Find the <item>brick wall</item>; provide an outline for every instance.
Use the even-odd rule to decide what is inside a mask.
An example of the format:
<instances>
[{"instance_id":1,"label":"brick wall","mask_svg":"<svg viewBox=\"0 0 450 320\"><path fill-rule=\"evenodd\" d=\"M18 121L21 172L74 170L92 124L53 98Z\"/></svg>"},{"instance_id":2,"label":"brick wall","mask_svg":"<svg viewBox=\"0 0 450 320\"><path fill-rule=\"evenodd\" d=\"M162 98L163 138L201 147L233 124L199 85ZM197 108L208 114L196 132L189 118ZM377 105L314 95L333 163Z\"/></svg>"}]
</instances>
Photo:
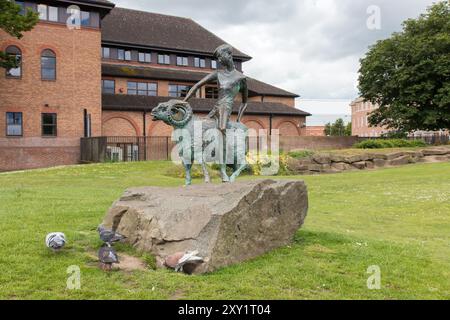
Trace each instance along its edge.
<instances>
[{"instance_id":1,"label":"brick wall","mask_svg":"<svg viewBox=\"0 0 450 320\"><path fill-rule=\"evenodd\" d=\"M122 112L116 111L103 111L103 136L143 136L143 124L144 126L143 112L132 112L126 111ZM278 129L281 136L294 136L305 135L306 131L302 126L306 122L305 117L299 116L274 116L272 120L272 129ZM147 112L146 119L146 134L149 136L171 136L173 129L161 121L152 121L152 117ZM257 130L262 129L269 131L270 125L270 117L259 115L245 115L241 121L250 128ZM236 115L232 115L231 119L236 121ZM199 116L206 116L206 114L196 114Z\"/></svg>"},{"instance_id":2,"label":"brick wall","mask_svg":"<svg viewBox=\"0 0 450 320\"><path fill-rule=\"evenodd\" d=\"M326 126L307 126L306 129L306 135L309 136L325 136L325 131L324 133L325 127Z\"/></svg>"},{"instance_id":3,"label":"brick wall","mask_svg":"<svg viewBox=\"0 0 450 320\"><path fill-rule=\"evenodd\" d=\"M329 137L307 136L301 136L299 137L280 137L280 148L286 152L294 150L307 149L313 150L324 149L337 149L350 148L361 139L357 137Z\"/></svg>"},{"instance_id":4,"label":"brick wall","mask_svg":"<svg viewBox=\"0 0 450 320\"><path fill-rule=\"evenodd\" d=\"M59 25L43 22L39 22L31 32L27 32L21 40L11 37L0 29L0 49L5 50L7 46L14 45L20 48L22 52L22 79L7 79L4 72L0 72L0 147L2 151L0 155L0 170L10 166L8 162L15 158L17 168L30 167L30 161L35 162L37 167L44 163L78 163L79 151L77 156L75 150L79 145L79 138L84 135L84 115L83 110L87 109L91 116L93 136L101 135L101 59L100 55L101 39L100 29L92 29L70 30L64 25ZM50 49L55 52L57 61L56 81L41 81L41 65L40 60L41 52L45 49ZM53 147L59 144L59 139L72 139L73 143L70 147L66 145L60 150L69 150L67 157L62 157L61 161L53 160L45 155L47 151L51 153L49 147L42 151L42 159L39 159L39 153L36 148L51 140ZM23 112L23 138L6 137L6 112ZM57 138L41 138L41 113L57 113ZM24 156L12 158L13 153ZM14 150L14 147L27 149Z\"/></svg>"},{"instance_id":5,"label":"brick wall","mask_svg":"<svg viewBox=\"0 0 450 320\"><path fill-rule=\"evenodd\" d=\"M80 153L79 138L51 138L47 139L38 137L28 137L26 138L0 138L0 171L18 170L25 169L30 169L62 165L75 164L79 162Z\"/></svg>"}]
</instances>

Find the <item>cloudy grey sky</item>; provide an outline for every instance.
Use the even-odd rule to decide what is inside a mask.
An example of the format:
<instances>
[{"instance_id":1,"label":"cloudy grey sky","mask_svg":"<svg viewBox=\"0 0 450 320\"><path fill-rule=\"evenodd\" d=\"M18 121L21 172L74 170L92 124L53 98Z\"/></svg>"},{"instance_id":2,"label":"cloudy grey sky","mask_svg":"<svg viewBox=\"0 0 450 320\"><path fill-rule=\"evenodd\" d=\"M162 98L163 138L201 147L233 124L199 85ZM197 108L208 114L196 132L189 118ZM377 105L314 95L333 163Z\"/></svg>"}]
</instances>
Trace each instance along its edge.
<instances>
[{"instance_id":1,"label":"cloudy grey sky","mask_svg":"<svg viewBox=\"0 0 450 320\"><path fill-rule=\"evenodd\" d=\"M297 105L304 110L316 113L348 113L348 102L358 96L357 83L359 60L376 40L388 37L392 32L401 30L401 22L408 18L415 18L431 4L433 0L245 0L228 0L224 1L204 0L112 0L117 6L186 17L190 17L226 41L253 57L251 61L244 64L244 72L248 75L301 95ZM377 6L380 10L380 29L369 29L366 22L372 18L374 13L371 6Z\"/></svg>"}]
</instances>

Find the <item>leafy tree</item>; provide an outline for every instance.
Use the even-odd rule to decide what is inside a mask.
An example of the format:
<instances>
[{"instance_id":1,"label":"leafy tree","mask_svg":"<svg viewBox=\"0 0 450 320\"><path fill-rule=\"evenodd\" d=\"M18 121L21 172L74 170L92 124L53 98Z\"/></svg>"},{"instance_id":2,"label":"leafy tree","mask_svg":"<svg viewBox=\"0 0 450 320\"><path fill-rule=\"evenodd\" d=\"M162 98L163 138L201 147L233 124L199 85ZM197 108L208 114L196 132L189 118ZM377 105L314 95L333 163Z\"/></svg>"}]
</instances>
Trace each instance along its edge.
<instances>
[{"instance_id":1,"label":"leafy tree","mask_svg":"<svg viewBox=\"0 0 450 320\"><path fill-rule=\"evenodd\" d=\"M352 124L353 123L349 122L346 127L345 130L345 136L352 136Z\"/></svg>"},{"instance_id":2,"label":"leafy tree","mask_svg":"<svg viewBox=\"0 0 450 320\"><path fill-rule=\"evenodd\" d=\"M325 135L330 136L350 136L351 134L351 122L349 125L345 125L344 120L340 118L333 123L326 123L324 131Z\"/></svg>"},{"instance_id":3,"label":"leafy tree","mask_svg":"<svg viewBox=\"0 0 450 320\"><path fill-rule=\"evenodd\" d=\"M21 14L23 8L19 5L15 4L14 1L6 0L0 0L0 28L12 36L19 39L23 37L23 32L31 30L37 23L39 18L38 14L29 9L25 14ZM13 68L17 67L17 62L15 58L8 55L4 52L0 51L0 67L7 69Z\"/></svg>"},{"instance_id":4,"label":"leafy tree","mask_svg":"<svg viewBox=\"0 0 450 320\"><path fill-rule=\"evenodd\" d=\"M403 23L403 31L394 34L388 39L377 42L361 61L359 81L359 89L363 98L380 106L369 117L369 123L373 126L379 125L402 132L408 132L418 130L437 130L450 128L450 0L445 0L437 3L428 8L426 13L421 15L416 19L409 19Z\"/></svg>"}]
</instances>

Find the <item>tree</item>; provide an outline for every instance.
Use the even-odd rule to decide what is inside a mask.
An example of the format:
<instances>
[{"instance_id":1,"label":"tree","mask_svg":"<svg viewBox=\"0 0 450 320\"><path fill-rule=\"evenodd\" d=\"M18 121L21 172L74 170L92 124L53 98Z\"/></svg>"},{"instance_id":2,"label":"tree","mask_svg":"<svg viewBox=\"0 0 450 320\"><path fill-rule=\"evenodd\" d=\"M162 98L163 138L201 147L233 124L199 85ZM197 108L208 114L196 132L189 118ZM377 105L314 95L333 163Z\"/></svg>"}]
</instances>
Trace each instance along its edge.
<instances>
[{"instance_id":1,"label":"tree","mask_svg":"<svg viewBox=\"0 0 450 320\"><path fill-rule=\"evenodd\" d=\"M328 122L325 126L324 132L326 136L351 136L351 122L350 124L346 126L343 119L339 118L333 124Z\"/></svg>"},{"instance_id":2,"label":"tree","mask_svg":"<svg viewBox=\"0 0 450 320\"><path fill-rule=\"evenodd\" d=\"M416 19L409 19L403 23L403 31L394 34L388 39L377 42L361 61L361 66L359 72L359 88L361 95L365 100L379 105L379 108L370 114L369 123L373 126L385 126L390 129L405 132L409 132L417 130L437 130L450 128L450 0L445 0L437 3L428 8L426 13L421 15Z\"/></svg>"},{"instance_id":3,"label":"tree","mask_svg":"<svg viewBox=\"0 0 450 320\"><path fill-rule=\"evenodd\" d=\"M26 13L22 14L21 13L23 9L22 6L15 4L14 1L4 0L0 0L0 28L12 36L19 39L23 37L23 32L31 30L37 23L39 18L38 14L31 10L27 10ZM18 61L15 58L8 55L4 52L0 51L0 67L7 69L18 67L17 66Z\"/></svg>"},{"instance_id":4,"label":"tree","mask_svg":"<svg viewBox=\"0 0 450 320\"><path fill-rule=\"evenodd\" d=\"M352 124L353 123L349 122L346 127L345 130L345 136L352 136Z\"/></svg>"}]
</instances>

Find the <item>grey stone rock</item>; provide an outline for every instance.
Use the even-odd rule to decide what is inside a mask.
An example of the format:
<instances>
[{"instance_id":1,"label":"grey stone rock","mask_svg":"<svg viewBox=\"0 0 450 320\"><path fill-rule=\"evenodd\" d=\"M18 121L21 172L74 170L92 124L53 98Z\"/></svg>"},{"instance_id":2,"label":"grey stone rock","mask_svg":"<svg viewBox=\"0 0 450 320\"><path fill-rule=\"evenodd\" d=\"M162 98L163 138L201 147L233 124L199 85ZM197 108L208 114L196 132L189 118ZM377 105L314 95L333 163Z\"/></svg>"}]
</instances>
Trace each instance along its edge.
<instances>
[{"instance_id":1,"label":"grey stone rock","mask_svg":"<svg viewBox=\"0 0 450 320\"><path fill-rule=\"evenodd\" d=\"M330 160L333 162L335 162L340 163L345 162L345 157L342 155L335 154L331 154L330 156Z\"/></svg>"},{"instance_id":2,"label":"grey stone rock","mask_svg":"<svg viewBox=\"0 0 450 320\"><path fill-rule=\"evenodd\" d=\"M308 166L308 170L310 171L317 172L321 172L323 167L322 166L321 164L312 164Z\"/></svg>"},{"instance_id":3,"label":"grey stone rock","mask_svg":"<svg viewBox=\"0 0 450 320\"><path fill-rule=\"evenodd\" d=\"M350 164L343 162L338 162L334 163L330 166L333 168L340 171L344 171L353 169L353 168Z\"/></svg>"},{"instance_id":4,"label":"grey stone rock","mask_svg":"<svg viewBox=\"0 0 450 320\"><path fill-rule=\"evenodd\" d=\"M322 164L321 167L321 171L327 171L332 169L331 166L331 164Z\"/></svg>"},{"instance_id":5,"label":"grey stone rock","mask_svg":"<svg viewBox=\"0 0 450 320\"><path fill-rule=\"evenodd\" d=\"M426 156L423 158L422 159L423 161L421 162L445 162L450 160L450 155L435 155L433 156Z\"/></svg>"},{"instance_id":6,"label":"grey stone rock","mask_svg":"<svg viewBox=\"0 0 450 320\"><path fill-rule=\"evenodd\" d=\"M362 161L361 160L361 156L359 155L352 155L354 156L349 156L345 157L344 162L348 163L349 164L356 162Z\"/></svg>"},{"instance_id":7,"label":"grey stone rock","mask_svg":"<svg viewBox=\"0 0 450 320\"><path fill-rule=\"evenodd\" d=\"M358 162L352 163L352 165L356 168L360 170L362 170L366 168L366 162L364 161L360 161Z\"/></svg>"},{"instance_id":8,"label":"grey stone rock","mask_svg":"<svg viewBox=\"0 0 450 320\"><path fill-rule=\"evenodd\" d=\"M436 148L434 149L426 149L422 150L422 153L425 155L423 156L438 155L443 155L450 154L450 149L444 148Z\"/></svg>"},{"instance_id":9,"label":"grey stone rock","mask_svg":"<svg viewBox=\"0 0 450 320\"><path fill-rule=\"evenodd\" d=\"M395 158L396 159L390 160L389 159L388 164L394 166L405 165L411 163L411 157L408 155L403 155L403 156Z\"/></svg>"},{"instance_id":10,"label":"grey stone rock","mask_svg":"<svg viewBox=\"0 0 450 320\"><path fill-rule=\"evenodd\" d=\"M329 164L331 163L331 159L329 155L325 154L314 154L312 158L314 161L315 162L319 164Z\"/></svg>"},{"instance_id":11,"label":"grey stone rock","mask_svg":"<svg viewBox=\"0 0 450 320\"><path fill-rule=\"evenodd\" d=\"M309 165L313 164L312 160L309 158L299 159L289 158L287 161L287 165L289 169L290 170L294 172L299 172L303 171L308 170Z\"/></svg>"},{"instance_id":12,"label":"grey stone rock","mask_svg":"<svg viewBox=\"0 0 450 320\"><path fill-rule=\"evenodd\" d=\"M352 164L356 162L366 161L370 159L370 156L367 154L359 154L357 155L349 156L345 158L345 162Z\"/></svg>"},{"instance_id":13,"label":"grey stone rock","mask_svg":"<svg viewBox=\"0 0 450 320\"><path fill-rule=\"evenodd\" d=\"M395 153L390 153L386 155L386 159L389 160L397 159L398 158L406 156L404 152L393 152ZM409 158L409 155L408 156Z\"/></svg>"},{"instance_id":14,"label":"grey stone rock","mask_svg":"<svg viewBox=\"0 0 450 320\"><path fill-rule=\"evenodd\" d=\"M408 155L412 157L413 158L418 159L424 157L424 155L422 151L404 151L405 155Z\"/></svg>"},{"instance_id":15,"label":"grey stone rock","mask_svg":"<svg viewBox=\"0 0 450 320\"><path fill-rule=\"evenodd\" d=\"M181 252L197 250L204 261L191 272L198 273L210 272L222 267L257 257L269 251L289 244L297 231L303 224L307 214L308 204L307 188L303 181L293 181L255 180L253 181L224 184L206 184L174 188L152 187L131 188L125 192L121 198L112 205L103 222L106 228L113 228L127 237L126 241L138 249L155 255L157 260L172 265Z\"/></svg>"},{"instance_id":16,"label":"grey stone rock","mask_svg":"<svg viewBox=\"0 0 450 320\"><path fill-rule=\"evenodd\" d=\"M373 169L375 167L374 162L370 161L366 161L366 162L365 164L367 169Z\"/></svg>"},{"instance_id":17,"label":"grey stone rock","mask_svg":"<svg viewBox=\"0 0 450 320\"><path fill-rule=\"evenodd\" d=\"M374 166L377 167L382 167L386 166L387 162L386 160L382 159L374 159L373 162Z\"/></svg>"},{"instance_id":18,"label":"grey stone rock","mask_svg":"<svg viewBox=\"0 0 450 320\"><path fill-rule=\"evenodd\" d=\"M378 153L374 153L372 154L371 155L373 160L379 159L383 160L387 160L387 155L385 154Z\"/></svg>"}]
</instances>

